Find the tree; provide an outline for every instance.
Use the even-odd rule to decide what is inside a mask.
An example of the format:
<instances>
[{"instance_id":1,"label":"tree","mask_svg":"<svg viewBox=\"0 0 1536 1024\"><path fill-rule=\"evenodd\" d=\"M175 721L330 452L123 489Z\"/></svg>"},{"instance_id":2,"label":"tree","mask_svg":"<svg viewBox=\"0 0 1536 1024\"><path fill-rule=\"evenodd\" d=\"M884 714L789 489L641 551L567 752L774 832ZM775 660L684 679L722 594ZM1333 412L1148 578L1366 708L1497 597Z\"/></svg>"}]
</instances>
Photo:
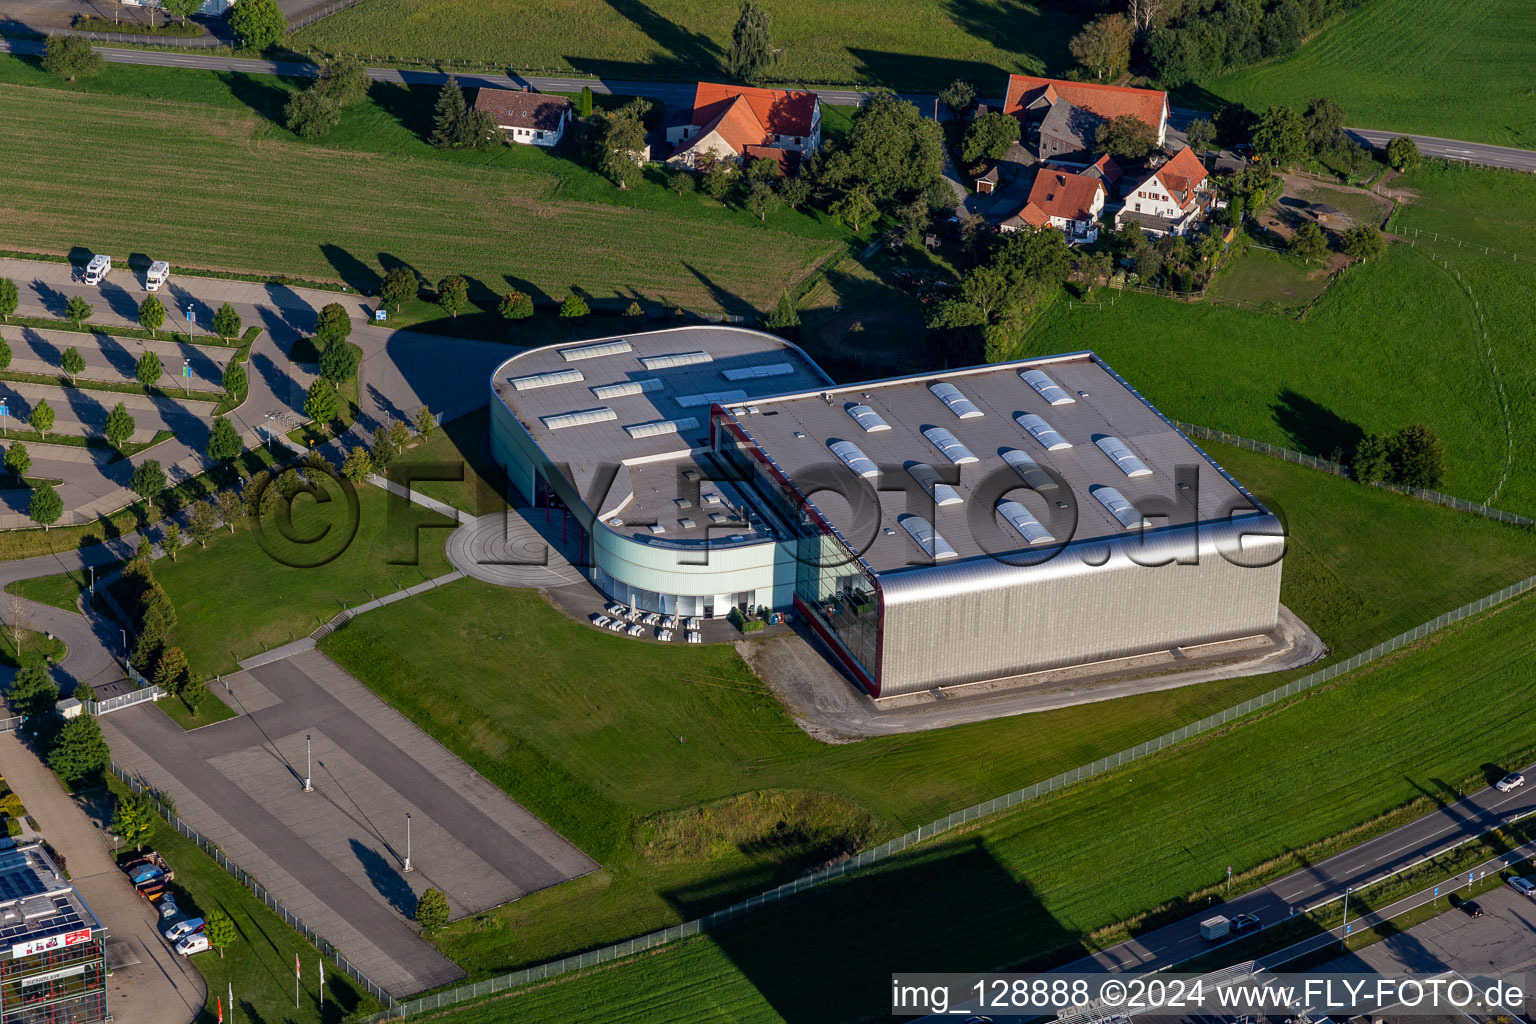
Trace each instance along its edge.
<instances>
[{"instance_id":1,"label":"tree","mask_svg":"<svg viewBox=\"0 0 1536 1024\"><path fill-rule=\"evenodd\" d=\"M224 302L213 316L211 323L212 328L219 337L225 341L238 337L241 333L242 321L240 316L230 303Z\"/></svg>"},{"instance_id":2,"label":"tree","mask_svg":"<svg viewBox=\"0 0 1536 1024\"><path fill-rule=\"evenodd\" d=\"M418 282L416 274L405 266L397 265L387 269L382 282L380 292L381 300L390 305L398 312L403 303L416 297L418 289Z\"/></svg>"},{"instance_id":3,"label":"tree","mask_svg":"<svg viewBox=\"0 0 1536 1024\"><path fill-rule=\"evenodd\" d=\"M7 702L16 714L31 716L43 714L52 709L59 697L59 691L46 665L40 658L29 657L24 659L6 695Z\"/></svg>"},{"instance_id":4,"label":"tree","mask_svg":"<svg viewBox=\"0 0 1536 1024\"><path fill-rule=\"evenodd\" d=\"M998 112L991 112L975 118L966 130L962 145L962 158L967 165L975 165L984 160L998 160L1007 153L1011 145L1019 141L1020 133L1020 121L1011 115Z\"/></svg>"},{"instance_id":5,"label":"tree","mask_svg":"<svg viewBox=\"0 0 1536 1024\"><path fill-rule=\"evenodd\" d=\"M78 326L91 317L93 313L93 306L81 297L73 296L66 301L65 312L66 318Z\"/></svg>"},{"instance_id":6,"label":"tree","mask_svg":"<svg viewBox=\"0 0 1536 1024\"><path fill-rule=\"evenodd\" d=\"M71 783L104 770L110 762L110 751L95 717L82 715L68 721L60 731L53 749L48 756L49 767L63 780Z\"/></svg>"},{"instance_id":7,"label":"tree","mask_svg":"<svg viewBox=\"0 0 1536 1024\"><path fill-rule=\"evenodd\" d=\"M767 11L754 0L743 0L738 20L732 32L732 42L726 57L726 68L729 75L739 81L750 82L759 79L779 58L781 51L772 46L771 19Z\"/></svg>"},{"instance_id":8,"label":"tree","mask_svg":"<svg viewBox=\"0 0 1536 1024\"><path fill-rule=\"evenodd\" d=\"M122 402L118 402L111 410L104 425L104 434L113 445L121 449L123 445L131 436L135 428L135 421Z\"/></svg>"},{"instance_id":9,"label":"tree","mask_svg":"<svg viewBox=\"0 0 1536 1024\"><path fill-rule=\"evenodd\" d=\"M592 88L584 85L576 100L576 113L578 117L584 118L592 116L594 102Z\"/></svg>"},{"instance_id":10,"label":"tree","mask_svg":"<svg viewBox=\"0 0 1536 1024\"><path fill-rule=\"evenodd\" d=\"M1302 118L1292 108L1271 106L1260 119L1253 132L1252 143L1256 151L1264 156L1277 166L1285 168L1300 160L1308 151Z\"/></svg>"},{"instance_id":11,"label":"tree","mask_svg":"<svg viewBox=\"0 0 1536 1024\"><path fill-rule=\"evenodd\" d=\"M180 528L175 522L171 522L166 525L161 541L162 549L173 563L182 545Z\"/></svg>"},{"instance_id":12,"label":"tree","mask_svg":"<svg viewBox=\"0 0 1536 1024\"><path fill-rule=\"evenodd\" d=\"M304 406L304 413L317 424L324 424L334 419L338 411L337 390L321 380L317 380L309 387Z\"/></svg>"},{"instance_id":13,"label":"tree","mask_svg":"<svg viewBox=\"0 0 1536 1024\"><path fill-rule=\"evenodd\" d=\"M63 354L61 358L61 368L70 378L73 384L79 373L83 372L86 367L85 360L76 347L71 346Z\"/></svg>"},{"instance_id":14,"label":"tree","mask_svg":"<svg viewBox=\"0 0 1536 1024\"><path fill-rule=\"evenodd\" d=\"M227 464L240 455L245 448L236 428L226 417L218 416L213 421L206 450L207 456L217 463Z\"/></svg>"},{"instance_id":15,"label":"tree","mask_svg":"<svg viewBox=\"0 0 1536 1024\"><path fill-rule=\"evenodd\" d=\"M360 446L355 446L350 449L341 466L342 475L349 481L355 484L362 483L373 472L373 464L368 452Z\"/></svg>"},{"instance_id":16,"label":"tree","mask_svg":"<svg viewBox=\"0 0 1536 1024\"><path fill-rule=\"evenodd\" d=\"M218 492L213 499L216 506L219 518L228 529L233 534L237 522L244 510L243 502L239 494L232 489Z\"/></svg>"},{"instance_id":17,"label":"tree","mask_svg":"<svg viewBox=\"0 0 1536 1024\"><path fill-rule=\"evenodd\" d=\"M146 350L136 364L135 373L137 379L147 390L156 383L163 373L163 366L156 352Z\"/></svg>"},{"instance_id":18,"label":"tree","mask_svg":"<svg viewBox=\"0 0 1536 1024\"><path fill-rule=\"evenodd\" d=\"M834 219L851 227L855 234L859 232L861 224L866 222L879 211L864 186L857 186L832 205L829 211Z\"/></svg>"},{"instance_id":19,"label":"tree","mask_svg":"<svg viewBox=\"0 0 1536 1024\"><path fill-rule=\"evenodd\" d=\"M253 51L262 52L277 44L287 32L287 24L276 0L241 0L230 11L228 18L230 27L242 48Z\"/></svg>"},{"instance_id":20,"label":"tree","mask_svg":"<svg viewBox=\"0 0 1536 1024\"><path fill-rule=\"evenodd\" d=\"M396 447L390 436L388 428L381 424L375 428L372 440L371 459L375 470L382 474L387 472L388 468L397 452Z\"/></svg>"},{"instance_id":21,"label":"tree","mask_svg":"<svg viewBox=\"0 0 1536 1024\"><path fill-rule=\"evenodd\" d=\"M92 74L101 68L103 61L85 38L77 36L49 36L46 42L42 63L43 69L49 73L69 81Z\"/></svg>"},{"instance_id":22,"label":"tree","mask_svg":"<svg viewBox=\"0 0 1536 1024\"><path fill-rule=\"evenodd\" d=\"M923 248L925 241L925 237L931 218L931 210L927 197L921 195L897 208L896 217L903 243L914 248ZM953 199L953 193L945 198Z\"/></svg>"},{"instance_id":23,"label":"tree","mask_svg":"<svg viewBox=\"0 0 1536 1024\"><path fill-rule=\"evenodd\" d=\"M534 315L535 310L532 298L524 292L514 291L505 296L498 307L501 315L505 318L511 320L525 319Z\"/></svg>"},{"instance_id":24,"label":"tree","mask_svg":"<svg viewBox=\"0 0 1536 1024\"><path fill-rule=\"evenodd\" d=\"M1114 262L1112 256L1106 252L1099 252L1086 255L1081 262L1081 269L1084 280L1084 300L1090 296L1094 288L1107 281L1113 271Z\"/></svg>"},{"instance_id":25,"label":"tree","mask_svg":"<svg viewBox=\"0 0 1536 1024\"><path fill-rule=\"evenodd\" d=\"M580 319L590 314L590 308L583 298L575 294L570 294L562 303L559 313L561 319Z\"/></svg>"},{"instance_id":26,"label":"tree","mask_svg":"<svg viewBox=\"0 0 1536 1024\"><path fill-rule=\"evenodd\" d=\"M466 131L467 106L462 89L451 74L440 90L434 109L434 128L429 141L437 148L456 148L461 145Z\"/></svg>"},{"instance_id":27,"label":"tree","mask_svg":"<svg viewBox=\"0 0 1536 1024\"><path fill-rule=\"evenodd\" d=\"M641 159L645 145L645 130L643 122L643 108L631 105L613 113L596 116L590 121L587 133L587 155L592 166L621 189L627 189L641 178Z\"/></svg>"},{"instance_id":28,"label":"tree","mask_svg":"<svg viewBox=\"0 0 1536 1024\"><path fill-rule=\"evenodd\" d=\"M339 57L326 63L314 87L332 97L341 108L352 106L365 100L372 83L366 67L361 61L351 57Z\"/></svg>"},{"instance_id":29,"label":"tree","mask_svg":"<svg viewBox=\"0 0 1536 1024\"><path fill-rule=\"evenodd\" d=\"M433 934L447 924L449 915L449 906L445 894L436 888L428 888L418 900L415 916L417 922L425 933Z\"/></svg>"},{"instance_id":30,"label":"tree","mask_svg":"<svg viewBox=\"0 0 1536 1024\"><path fill-rule=\"evenodd\" d=\"M1354 225L1344 233L1342 239L1343 251L1352 258L1362 261L1378 258L1384 254L1386 247L1386 241L1380 229L1368 223Z\"/></svg>"},{"instance_id":31,"label":"tree","mask_svg":"<svg viewBox=\"0 0 1536 1024\"><path fill-rule=\"evenodd\" d=\"M799 326L801 321L796 307L787 290L783 290L775 308L768 316L765 321L765 325L768 329L776 331L785 331Z\"/></svg>"},{"instance_id":32,"label":"tree","mask_svg":"<svg viewBox=\"0 0 1536 1024\"><path fill-rule=\"evenodd\" d=\"M19 303L19 292L14 280L7 277L0 277L0 320L8 321L9 316L15 314Z\"/></svg>"},{"instance_id":33,"label":"tree","mask_svg":"<svg viewBox=\"0 0 1536 1024\"><path fill-rule=\"evenodd\" d=\"M231 918L225 913L219 910L211 910L206 916L204 930L210 944L218 949L222 959L225 949L234 942L237 934L235 926Z\"/></svg>"},{"instance_id":34,"label":"tree","mask_svg":"<svg viewBox=\"0 0 1536 1024\"><path fill-rule=\"evenodd\" d=\"M1390 140L1386 147L1386 155L1388 164L1394 169L1405 172L1415 169L1421 162L1421 156L1415 141L1408 137L1397 137Z\"/></svg>"},{"instance_id":35,"label":"tree","mask_svg":"<svg viewBox=\"0 0 1536 1024\"><path fill-rule=\"evenodd\" d=\"M52 428L55 421L55 414L51 407L45 399L39 399L37 403L32 410L28 418L29 425L39 432L40 436L45 439L48 431Z\"/></svg>"},{"instance_id":36,"label":"tree","mask_svg":"<svg viewBox=\"0 0 1536 1024\"><path fill-rule=\"evenodd\" d=\"M116 810L110 826L111 831L123 841L133 846L136 851L141 851L144 843L155 824L156 816L151 798L144 792L129 792L118 797Z\"/></svg>"},{"instance_id":37,"label":"tree","mask_svg":"<svg viewBox=\"0 0 1536 1024\"><path fill-rule=\"evenodd\" d=\"M346 338L351 334L352 324L346 308L342 304L333 302L322 307L317 316L317 322L314 332L315 341L322 347L328 345L337 340Z\"/></svg>"},{"instance_id":38,"label":"tree","mask_svg":"<svg viewBox=\"0 0 1536 1024\"><path fill-rule=\"evenodd\" d=\"M725 161L716 160L709 163L703 172L702 187L706 194L718 201L723 201L731 187L733 176L731 170Z\"/></svg>"},{"instance_id":39,"label":"tree","mask_svg":"<svg viewBox=\"0 0 1536 1024\"><path fill-rule=\"evenodd\" d=\"M1069 51L1085 69L1093 73L1097 81L1112 79L1129 67L1132 42L1135 34L1131 21L1121 14L1109 14L1097 18L1087 24L1068 44Z\"/></svg>"},{"instance_id":40,"label":"tree","mask_svg":"<svg viewBox=\"0 0 1536 1024\"><path fill-rule=\"evenodd\" d=\"M1351 469L1355 479L1362 484L1374 484L1386 480L1391 471L1389 446L1387 437L1377 434L1366 434L1357 444L1351 458Z\"/></svg>"},{"instance_id":41,"label":"tree","mask_svg":"<svg viewBox=\"0 0 1536 1024\"><path fill-rule=\"evenodd\" d=\"M971 82L957 79L942 89L938 95L939 99L951 113L952 117L958 118L975 103L977 92L976 87Z\"/></svg>"},{"instance_id":42,"label":"tree","mask_svg":"<svg viewBox=\"0 0 1536 1024\"><path fill-rule=\"evenodd\" d=\"M161 5L168 15L179 17L182 25L186 25L188 16L197 13L201 8L204 0L161 0Z\"/></svg>"},{"instance_id":43,"label":"tree","mask_svg":"<svg viewBox=\"0 0 1536 1024\"><path fill-rule=\"evenodd\" d=\"M1186 130L1186 137L1189 147L1193 149L1198 153L1203 151L1216 139L1216 131L1212 122L1203 118L1198 118L1191 121Z\"/></svg>"},{"instance_id":44,"label":"tree","mask_svg":"<svg viewBox=\"0 0 1536 1024\"><path fill-rule=\"evenodd\" d=\"M744 204L748 210L758 216L761 222L765 222L767 216L780 202L777 192L769 181L762 179L751 181Z\"/></svg>"},{"instance_id":45,"label":"tree","mask_svg":"<svg viewBox=\"0 0 1536 1024\"><path fill-rule=\"evenodd\" d=\"M1309 221L1298 226L1289 243L1291 253L1307 263L1317 262L1324 258L1329 250L1325 234L1319 226Z\"/></svg>"},{"instance_id":46,"label":"tree","mask_svg":"<svg viewBox=\"0 0 1536 1024\"><path fill-rule=\"evenodd\" d=\"M1302 117L1303 133L1308 148L1313 155L1319 155L1330 150L1344 147L1349 143L1343 131L1345 113L1338 103L1326 97L1312 98Z\"/></svg>"},{"instance_id":47,"label":"tree","mask_svg":"<svg viewBox=\"0 0 1536 1024\"><path fill-rule=\"evenodd\" d=\"M876 92L868 103L854 114L843 153L834 150L822 167L824 173L831 164L831 176L844 178L837 186L846 190L854 185L863 185L869 199L880 205L894 204L924 192L942 176L943 158L942 132L937 122L924 117L914 105L886 92Z\"/></svg>"},{"instance_id":48,"label":"tree","mask_svg":"<svg viewBox=\"0 0 1536 1024\"><path fill-rule=\"evenodd\" d=\"M183 649L178 646L169 646L162 651L155 668L153 679L153 684L173 695L179 695L189 675L189 666Z\"/></svg>"},{"instance_id":49,"label":"tree","mask_svg":"<svg viewBox=\"0 0 1536 1024\"><path fill-rule=\"evenodd\" d=\"M779 197L791 210L797 209L811 198L812 186L810 181L804 174L798 174L792 177L785 178L779 186Z\"/></svg>"},{"instance_id":50,"label":"tree","mask_svg":"<svg viewBox=\"0 0 1536 1024\"><path fill-rule=\"evenodd\" d=\"M1389 440L1389 457L1392 468L1392 478L1394 482L1408 487L1428 489L1436 487L1443 477L1445 468L1445 446L1432 429L1422 423L1400 428Z\"/></svg>"},{"instance_id":51,"label":"tree","mask_svg":"<svg viewBox=\"0 0 1536 1024\"><path fill-rule=\"evenodd\" d=\"M30 468L31 462L29 453L25 445L18 441L10 444L6 451L4 461L5 466L18 480L23 479Z\"/></svg>"},{"instance_id":52,"label":"tree","mask_svg":"<svg viewBox=\"0 0 1536 1024\"><path fill-rule=\"evenodd\" d=\"M437 426L436 418L428 406L424 404L417 413L415 419L415 429L420 436L425 439L430 438Z\"/></svg>"},{"instance_id":53,"label":"tree","mask_svg":"<svg viewBox=\"0 0 1536 1024\"><path fill-rule=\"evenodd\" d=\"M668 180L668 188L676 194L681 196L694 191L696 185L693 175L685 171L679 170L671 175Z\"/></svg>"},{"instance_id":54,"label":"tree","mask_svg":"<svg viewBox=\"0 0 1536 1024\"><path fill-rule=\"evenodd\" d=\"M440 280L437 286L437 302L441 308L455 318L468 303L468 281L460 275L450 275Z\"/></svg>"},{"instance_id":55,"label":"tree","mask_svg":"<svg viewBox=\"0 0 1536 1024\"><path fill-rule=\"evenodd\" d=\"M160 462L154 459L147 459L135 468L129 482L130 489L144 499L149 506L153 507L156 501L166 488L167 480Z\"/></svg>"},{"instance_id":56,"label":"tree","mask_svg":"<svg viewBox=\"0 0 1536 1024\"><path fill-rule=\"evenodd\" d=\"M341 105L333 95L323 89L313 86L290 97L284 107L284 124L288 129L303 139L317 139L327 135L339 124Z\"/></svg>"},{"instance_id":57,"label":"tree","mask_svg":"<svg viewBox=\"0 0 1536 1024\"><path fill-rule=\"evenodd\" d=\"M638 300L632 300L629 306L625 308L624 316L630 318L639 318L644 317L645 313Z\"/></svg>"},{"instance_id":58,"label":"tree","mask_svg":"<svg viewBox=\"0 0 1536 1024\"><path fill-rule=\"evenodd\" d=\"M357 351L352 344L344 339L338 339L330 343L321 351L319 364L320 376L339 390L341 384L351 379L356 375L358 366L358 356Z\"/></svg>"},{"instance_id":59,"label":"tree","mask_svg":"<svg viewBox=\"0 0 1536 1024\"><path fill-rule=\"evenodd\" d=\"M395 421L389 428L388 436L392 445L397 452L402 450L413 441L413 435L409 426L403 421Z\"/></svg>"},{"instance_id":60,"label":"tree","mask_svg":"<svg viewBox=\"0 0 1536 1024\"><path fill-rule=\"evenodd\" d=\"M202 548L206 548L207 540L216 533L219 525L218 516L212 504L207 502L197 502L193 506L188 518L188 533Z\"/></svg>"},{"instance_id":61,"label":"tree","mask_svg":"<svg viewBox=\"0 0 1536 1024\"><path fill-rule=\"evenodd\" d=\"M246 390L248 385L247 376L243 366L236 362L232 361L226 366L222 380L222 386L227 393L235 396L242 395Z\"/></svg>"},{"instance_id":62,"label":"tree","mask_svg":"<svg viewBox=\"0 0 1536 1024\"><path fill-rule=\"evenodd\" d=\"M1095 140L1098 150L1107 153L1119 161L1135 161L1144 158L1157 147L1156 131L1150 124L1134 114L1123 114L1098 124Z\"/></svg>"},{"instance_id":63,"label":"tree","mask_svg":"<svg viewBox=\"0 0 1536 1024\"><path fill-rule=\"evenodd\" d=\"M154 334L164 323L166 316L166 309L157 296L151 294L140 304L138 318L141 326L150 331L153 338Z\"/></svg>"}]
</instances>

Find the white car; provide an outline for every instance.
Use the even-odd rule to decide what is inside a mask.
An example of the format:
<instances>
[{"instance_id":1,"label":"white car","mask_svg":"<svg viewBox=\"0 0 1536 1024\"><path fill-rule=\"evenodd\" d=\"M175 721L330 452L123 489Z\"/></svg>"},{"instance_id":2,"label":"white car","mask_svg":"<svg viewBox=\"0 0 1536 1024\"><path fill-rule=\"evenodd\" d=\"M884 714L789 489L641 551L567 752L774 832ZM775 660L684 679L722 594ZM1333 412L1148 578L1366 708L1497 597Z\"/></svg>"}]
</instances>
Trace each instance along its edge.
<instances>
[{"instance_id":1,"label":"white car","mask_svg":"<svg viewBox=\"0 0 1536 1024\"><path fill-rule=\"evenodd\" d=\"M173 943L185 937L198 932L204 927L204 919L200 917L195 917L182 920L168 927L165 932L166 938Z\"/></svg>"},{"instance_id":2,"label":"white car","mask_svg":"<svg viewBox=\"0 0 1536 1024\"><path fill-rule=\"evenodd\" d=\"M1536 898L1536 882L1528 878L1517 876L1512 876L1507 883L1523 895L1530 898Z\"/></svg>"},{"instance_id":3,"label":"white car","mask_svg":"<svg viewBox=\"0 0 1536 1024\"><path fill-rule=\"evenodd\" d=\"M175 944L175 951L180 955L187 956L204 951L211 947L207 936L201 933L192 933Z\"/></svg>"},{"instance_id":4,"label":"white car","mask_svg":"<svg viewBox=\"0 0 1536 1024\"><path fill-rule=\"evenodd\" d=\"M1507 775L1499 781L1495 783L1495 787L1499 792L1508 793L1524 785L1525 781L1523 774L1516 772Z\"/></svg>"}]
</instances>

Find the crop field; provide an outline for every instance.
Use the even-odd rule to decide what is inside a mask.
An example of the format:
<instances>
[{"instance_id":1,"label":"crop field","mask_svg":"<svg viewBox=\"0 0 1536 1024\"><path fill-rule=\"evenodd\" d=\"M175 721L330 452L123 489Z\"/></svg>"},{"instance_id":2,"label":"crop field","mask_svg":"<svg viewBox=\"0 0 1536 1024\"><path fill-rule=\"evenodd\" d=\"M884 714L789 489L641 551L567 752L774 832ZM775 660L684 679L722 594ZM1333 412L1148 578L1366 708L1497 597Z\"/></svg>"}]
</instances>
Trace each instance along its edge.
<instances>
[{"instance_id":1,"label":"crop field","mask_svg":"<svg viewBox=\"0 0 1536 1024\"><path fill-rule=\"evenodd\" d=\"M739 8L736 0L438 0L368 0L296 33L292 43L297 49L511 68L524 73L576 73L618 78L657 78L689 81L720 77ZM1003 76L1010 72L1062 71L1072 64L1065 43L1080 28L1083 16L1062 0L906 0L898 5L871 0L845 0L833 5L812 0L786 0L771 6L774 42L783 52L771 78L787 82L884 85L899 89L935 91L958 76L1000 93Z\"/></svg>"},{"instance_id":2,"label":"crop field","mask_svg":"<svg viewBox=\"0 0 1536 1024\"><path fill-rule=\"evenodd\" d=\"M1536 634L1536 601L1525 599L1279 709L987 822L964 835L892 861L880 871L771 907L705 939L440 1019L458 1024L478 1024L509 1016L555 1022L591 1019L669 1021L845 1021L867 1019L887 1004L890 972L908 964L935 971L997 970L1054 952L1075 951L1085 933L1220 881L1228 864L1240 871L1310 842L1318 841L1424 795L1447 797L1487 761L1516 763L1536 748L1536 719L1525 713L1523 696L1536 681L1531 637ZM900 963L891 960L891 946L877 936L902 936Z\"/></svg>"},{"instance_id":3,"label":"crop field","mask_svg":"<svg viewBox=\"0 0 1536 1024\"><path fill-rule=\"evenodd\" d=\"M359 133L373 117L396 128L387 152L347 149L344 130L331 146L297 142L248 108L229 105L232 91L267 90L251 100L259 110L281 105L286 86L249 81L218 86L219 75L206 75L222 104L0 85L0 116L14 132L7 153L9 190L0 247L63 252L76 243L121 253L144 250L193 266L330 279L370 288L385 264L404 262L432 283L448 273L463 273L482 298L520 287L544 302L556 302L574 290L598 302L639 299L696 309L744 312L771 306L781 290L804 278L839 245L841 233L799 213L783 217L810 232L792 233L695 196L675 197L653 182L628 206L571 195L570 179L595 187L570 161L526 147L504 147L475 161L422 157L402 149L427 147L371 105L357 111ZM89 138L112 159L80 160L79 139ZM158 75L129 75L141 93L161 93ZM28 77L31 66L8 58L0 78Z\"/></svg>"},{"instance_id":4,"label":"crop field","mask_svg":"<svg viewBox=\"0 0 1536 1024\"><path fill-rule=\"evenodd\" d=\"M729 646L687 650L610 636L565 618L535 594L463 581L358 618L324 640L321 648L414 721L603 864L606 869L449 928L439 944L476 977L613 941L680 920L793 876L845 837L870 843L1153 736L1278 684L1275 676L1229 681L928 733L825 747L802 734ZM1536 571L1536 541L1526 532L1248 453L1215 448L1214 457L1286 515L1293 533L1282 598L1341 654L1351 653ZM770 802L788 790L802 791L803 821L785 812L789 839L770 831L752 842L748 808L718 803L737 794L761 793ZM670 848L695 808L731 841L681 843L706 855L655 857L651 835Z\"/></svg>"},{"instance_id":5,"label":"crop field","mask_svg":"<svg viewBox=\"0 0 1536 1024\"><path fill-rule=\"evenodd\" d=\"M1530 40L1536 36L1536 8L1525 0L1486 0L1471 4L1449 4L1433 0L1373 0L1325 30L1289 58L1264 64L1203 83L1210 92L1261 111L1272 104L1304 108L1311 97L1329 96L1343 105L1350 126L1417 133L1524 148L1536 148L1536 64L1530 57Z\"/></svg>"}]
</instances>

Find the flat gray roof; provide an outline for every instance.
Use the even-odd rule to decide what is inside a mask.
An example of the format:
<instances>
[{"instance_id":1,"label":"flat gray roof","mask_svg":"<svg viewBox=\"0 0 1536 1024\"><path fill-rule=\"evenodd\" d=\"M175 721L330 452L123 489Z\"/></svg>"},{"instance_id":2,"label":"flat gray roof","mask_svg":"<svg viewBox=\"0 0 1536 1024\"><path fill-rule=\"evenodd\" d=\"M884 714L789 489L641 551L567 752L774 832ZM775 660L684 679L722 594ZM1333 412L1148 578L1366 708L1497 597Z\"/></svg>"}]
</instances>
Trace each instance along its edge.
<instances>
[{"instance_id":1,"label":"flat gray roof","mask_svg":"<svg viewBox=\"0 0 1536 1024\"><path fill-rule=\"evenodd\" d=\"M1089 352L816 390L753 402L759 412L734 417L745 432L801 490L836 473L852 478L829 445L851 441L878 471L878 522L872 505L856 514L851 503L830 488L806 496L876 573L929 563L909 516L926 518L959 559L1028 548L1020 532L997 507L1002 499L1021 503L1058 542L1127 535L1127 528L1094 493L1111 487L1122 497L1149 519L1151 527L1230 518L1258 508L1252 499L1124 381ZM1072 492L1028 490L1004 456L1017 451L1056 475ZM1071 446L1050 450L1016 420L1023 413L1040 417ZM1020 375L1031 368L1043 371L1061 390L1054 406ZM921 466L929 466L953 490L936 506L913 475L932 478ZM929 386L950 384L973 408L960 404L958 416ZM872 410L886 426L868 432L851 411L857 405ZM1185 472L1193 486L1179 489L1174 474L1182 466ZM973 515L991 523L978 529ZM956 465L943 449L964 461Z\"/></svg>"},{"instance_id":2,"label":"flat gray roof","mask_svg":"<svg viewBox=\"0 0 1536 1024\"><path fill-rule=\"evenodd\" d=\"M102 928L100 921L39 845L33 844L0 851L0 957L31 955L24 945L58 936L61 946L71 937L70 945L86 940L77 936Z\"/></svg>"}]
</instances>

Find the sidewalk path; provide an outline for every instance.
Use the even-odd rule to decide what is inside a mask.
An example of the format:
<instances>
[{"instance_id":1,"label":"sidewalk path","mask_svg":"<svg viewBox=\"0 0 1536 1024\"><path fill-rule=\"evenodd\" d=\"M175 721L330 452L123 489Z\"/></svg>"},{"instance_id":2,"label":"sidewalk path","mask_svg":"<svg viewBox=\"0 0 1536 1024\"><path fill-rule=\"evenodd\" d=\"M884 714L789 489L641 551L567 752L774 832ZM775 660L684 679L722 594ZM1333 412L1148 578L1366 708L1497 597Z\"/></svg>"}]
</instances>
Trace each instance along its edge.
<instances>
[{"instance_id":1,"label":"sidewalk path","mask_svg":"<svg viewBox=\"0 0 1536 1024\"><path fill-rule=\"evenodd\" d=\"M105 835L64 791L56 778L14 734L0 734L0 771L40 824L44 836L64 857L73 883L108 930L109 960L122 962L113 952L121 943L129 957L139 963L116 968L108 983L109 1010L116 1024L176 1024L194 1019L206 1003L207 985L187 960L176 955L156 929L158 919L151 906L134 891L126 876L112 862Z\"/></svg>"}]
</instances>

